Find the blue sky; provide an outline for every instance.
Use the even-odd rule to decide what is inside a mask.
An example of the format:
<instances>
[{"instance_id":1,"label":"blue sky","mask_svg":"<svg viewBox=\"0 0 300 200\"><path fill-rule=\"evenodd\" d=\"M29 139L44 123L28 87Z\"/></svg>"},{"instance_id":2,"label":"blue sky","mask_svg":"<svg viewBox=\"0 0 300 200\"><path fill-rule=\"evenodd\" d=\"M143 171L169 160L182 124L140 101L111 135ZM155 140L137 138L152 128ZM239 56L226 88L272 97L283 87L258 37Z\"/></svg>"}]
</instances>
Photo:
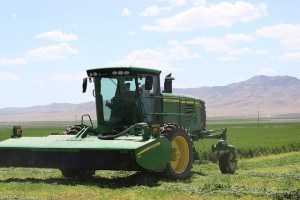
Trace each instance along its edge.
<instances>
[{"instance_id":1,"label":"blue sky","mask_svg":"<svg viewBox=\"0 0 300 200\"><path fill-rule=\"evenodd\" d=\"M157 68L163 71L162 76L172 72L176 79L174 85L181 88L207 86L219 86L242 81L257 75L287 75L300 78L299 64L300 60L300 10L299 1L295 0L275 1L268 0L262 1L219 1L197 0L121 0L117 1L83 0L74 1L68 0L48 0L40 1L26 0L22 1L12 0L0 0L0 108L9 107L21 107L54 103L79 103L93 100L90 87L87 94L81 94L81 85L86 69L110 66L133 66Z\"/></svg>"}]
</instances>

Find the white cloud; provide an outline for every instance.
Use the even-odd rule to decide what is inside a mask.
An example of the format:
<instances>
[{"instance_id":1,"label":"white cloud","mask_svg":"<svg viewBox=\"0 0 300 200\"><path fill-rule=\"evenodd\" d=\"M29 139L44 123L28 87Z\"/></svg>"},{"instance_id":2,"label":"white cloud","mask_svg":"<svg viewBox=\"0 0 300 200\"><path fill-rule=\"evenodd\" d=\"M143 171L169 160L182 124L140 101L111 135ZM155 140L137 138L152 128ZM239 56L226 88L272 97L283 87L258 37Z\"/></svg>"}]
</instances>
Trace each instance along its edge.
<instances>
[{"instance_id":1,"label":"white cloud","mask_svg":"<svg viewBox=\"0 0 300 200\"><path fill-rule=\"evenodd\" d=\"M183 42L183 44L192 45L198 45L203 47L206 51L213 52L224 52L229 51L233 48L230 46L236 42L248 42L254 40L254 37L250 35L241 33L242 34L226 34L225 36L221 37L198 37L187 40Z\"/></svg>"},{"instance_id":2,"label":"white cloud","mask_svg":"<svg viewBox=\"0 0 300 200\"><path fill-rule=\"evenodd\" d=\"M172 69L170 63L166 60L164 51L155 50L151 49L146 49L142 50L135 50L132 52L126 55L123 59L110 63L110 64L118 66L134 66L145 67L154 68L162 70L163 69L168 70Z\"/></svg>"},{"instance_id":3,"label":"white cloud","mask_svg":"<svg viewBox=\"0 0 300 200\"><path fill-rule=\"evenodd\" d=\"M272 38L280 41L281 44L285 47L290 50L299 50L300 48L300 24L294 24L296 25L290 24L281 24L277 25L271 26L261 28L261 29L256 30L256 34L261 37Z\"/></svg>"},{"instance_id":4,"label":"white cloud","mask_svg":"<svg viewBox=\"0 0 300 200\"><path fill-rule=\"evenodd\" d=\"M53 60L64 59L69 55L78 53L78 51L74 48L70 47L67 43L63 42L56 45L50 45L50 46L35 48L37 49L28 50L24 59L22 58L14 58L10 59L2 57L0 59L0 66L13 65L24 65L28 63L30 61L38 61ZM56 30L48 32L47 32L37 35L36 38L45 38L56 41L69 41L73 40L78 39L78 37L72 34L64 34L60 32L62 31Z\"/></svg>"},{"instance_id":5,"label":"white cloud","mask_svg":"<svg viewBox=\"0 0 300 200\"><path fill-rule=\"evenodd\" d=\"M182 6L186 4L186 0L170 0L168 1L172 4L170 5L177 6Z\"/></svg>"},{"instance_id":6,"label":"white cloud","mask_svg":"<svg viewBox=\"0 0 300 200\"><path fill-rule=\"evenodd\" d=\"M25 59L19 58L8 59L8 58L1 57L0 60L0 66L13 65L23 65L27 64L27 61Z\"/></svg>"},{"instance_id":7,"label":"white cloud","mask_svg":"<svg viewBox=\"0 0 300 200\"><path fill-rule=\"evenodd\" d=\"M61 44L46 46L48 47L42 47L30 50L26 52L26 59L30 61L37 61L54 60L65 59L67 56L78 53L78 51L74 48L70 47L67 43L59 43Z\"/></svg>"},{"instance_id":8,"label":"white cloud","mask_svg":"<svg viewBox=\"0 0 300 200\"><path fill-rule=\"evenodd\" d=\"M131 16L132 14L132 12L127 8L123 8L122 13L123 16Z\"/></svg>"},{"instance_id":9,"label":"white cloud","mask_svg":"<svg viewBox=\"0 0 300 200\"><path fill-rule=\"evenodd\" d=\"M176 40L171 40L170 42L169 40L167 44L171 46L178 46L179 44L180 43Z\"/></svg>"},{"instance_id":10,"label":"white cloud","mask_svg":"<svg viewBox=\"0 0 300 200\"><path fill-rule=\"evenodd\" d=\"M60 30L53 30L51 31L42 33L37 35L36 38L39 39L46 39L54 41L63 42L78 40L79 39L76 35L71 33L71 34L62 33Z\"/></svg>"},{"instance_id":11,"label":"white cloud","mask_svg":"<svg viewBox=\"0 0 300 200\"><path fill-rule=\"evenodd\" d=\"M156 5L151 5L153 6L148 7L141 12L140 15L148 17L151 16L156 16L165 12L166 12L170 11L174 9L174 7L178 7L181 6L186 5L187 1L188 0L168 0L168 1L170 4L170 6L165 6L161 7ZM195 6L198 2L199 4L201 0L195 0Z\"/></svg>"},{"instance_id":12,"label":"white cloud","mask_svg":"<svg viewBox=\"0 0 300 200\"><path fill-rule=\"evenodd\" d=\"M228 42L240 42L238 41L246 42L253 41L254 39L254 37L253 36L248 34L241 33L239 34L227 34L224 36L224 40L226 40Z\"/></svg>"},{"instance_id":13,"label":"white cloud","mask_svg":"<svg viewBox=\"0 0 300 200\"><path fill-rule=\"evenodd\" d=\"M85 76L86 78L86 73L82 72L82 73L65 74L56 74L49 76L49 79L53 81L63 81L67 82L72 81L81 81Z\"/></svg>"},{"instance_id":14,"label":"white cloud","mask_svg":"<svg viewBox=\"0 0 300 200\"><path fill-rule=\"evenodd\" d=\"M151 6L147 8L143 11L141 13L142 16L155 16L165 11L170 11L171 9L171 7L159 7L155 5L154 5L152 6Z\"/></svg>"},{"instance_id":15,"label":"white cloud","mask_svg":"<svg viewBox=\"0 0 300 200\"><path fill-rule=\"evenodd\" d=\"M182 46L178 45L176 45L176 46L169 49L162 49L156 50L152 49L136 50L128 54L122 59L112 62L111 65L126 66L133 66L146 67L159 69L165 71L181 71L185 69L181 68L173 68L171 64L171 61L182 59L197 59L201 57L201 56L195 53L190 53L188 49Z\"/></svg>"},{"instance_id":16,"label":"white cloud","mask_svg":"<svg viewBox=\"0 0 300 200\"><path fill-rule=\"evenodd\" d=\"M204 0L194 0L192 1L194 5L205 5L206 3L206 1Z\"/></svg>"},{"instance_id":17,"label":"white cloud","mask_svg":"<svg viewBox=\"0 0 300 200\"><path fill-rule=\"evenodd\" d=\"M14 12L12 15L12 18L16 18L17 16L16 12L15 14Z\"/></svg>"},{"instance_id":18,"label":"white cloud","mask_svg":"<svg viewBox=\"0 0 300 200\"><path fill-rule=\"evenodd\" d=\"M283 53L285 54L281 55L279 59L282 61L295 62L300 62L300 52L286 52L288 53Z\"/></svg>"},{"instance_id":19,"label":"white cloud","mask_svg":"<svg viewBox=\"0 0 300 200\"><path fill-rule=\"evenodd\" d=\"M20 77L17 75L10 72L0 72L0 81L11 81L20 80Z\"/></svg>"},{"instance_id":20,"label":"white cloud","mask_svg":"<svg viewBox=\"0 0 300 200\"><path fill-rule=\"evenodd\" d=\"M283 39L279 42L288 49L291 50L299 50L300 48L300 35L299 38L291 38Z\"/></svg>"},{"instance_id":21,"label":"white cloud","mask_svg":"<svg viewBox=\"0 0 300 200\"><path fill-rule=\"evenodd\" d=\"M206 51L213 52L223 52L228 50L231 48L229 44L223 38L219 37L215 38L203 37L197 37L183 42L183 44L195 45L199 45L203 47Z\"/></svg>"},{"instance_id":22,"label":"white cloud","mask_svg":"<svg viewBox=\"0 0 300 200\"><path fill-rule=\"evenodd\" d=\"M295 38L299 38L300 34L300 24L292 25L294 24L280 24L278 25L270 26L261 28L261 29L256 30L256 34L262 37L268 37L276 39Z\"/></svg>"},{"instance_id":23,"label":"white cloud","mask_svg":"<svg viewBox=\"0 0 300 200\"><path fill-rule=\"evenodd\" d=\"M180 45L178 45L168 51L167 55L167 59L170 60L188 59L196 59L201 58L201 55L200 55L196 53L190 53L188 49L187 48Z\"/></svg>"},{"instance_id":24,"label":"white cloud","mask_svg":"<svg viewBox=\"0 0 300 200\"><path fill-rule=\"evenodd\" d=\"M271 68L263 68L259 70L259 73L260 75L273 76L277 75L277 72Z\"/></svg>"},{"instance_id":25,"label":"white cloud","mask_svg":"<svg viewBox=\"0 0 300 200\"><path fill-rule=\"evenodd\" d=\"M133 36L137 35L136 34L135 32L130 31L129 30L128 35Z\"/></svg>"},{"instance_id":26,"label":"white cloud","mask_svg":"<svg viewBox=\"0 0 300 200\"><path fill-rule=\"evenodd\" d=\"M238 59L233 57L219 56L221 57L217 57L217 60L221 62L231 62L239 60Z\"/></svg>"},{"instance_id":27,"label":"white cloud","mask_svg":"<svg viewBox=\"0 0 300 200\"><path fill-rule=\"evenodd\" d=\"M260 3L257 5L242 1L238 1L233 4L229 2L223 2L213 5L205 5L201 4L193 7L187 10L168 18L164 18L156 20L156 25L143 25L142 29L146 31L190 31L202 28L209 27L219 27L217 26L229 27L238 22L249 22L261 17L267 15L267 7L265 3Z\"/></svg>"},{"instance_id":28,"label":"white cloud","mask_svg":"<svg viewBox=\"0 0 300 200\"><path fill-rule=\"evenodd\" d=\"M254 52L250 49L246 47L244 48L237 49L233 49L229 51L228 50L228 54L236 55L247 54Z\"/></svg>"},{"instance_id":29,"label":"white cloud","mask_svg":"<svg viewBox=\"0 0 300 200\"><path fill-rule=\"evenodd\" d=\"M268 50L263 49L259 49L254 52L257 54L270 54L270 51Z\"/></svg>"}]
</instances>

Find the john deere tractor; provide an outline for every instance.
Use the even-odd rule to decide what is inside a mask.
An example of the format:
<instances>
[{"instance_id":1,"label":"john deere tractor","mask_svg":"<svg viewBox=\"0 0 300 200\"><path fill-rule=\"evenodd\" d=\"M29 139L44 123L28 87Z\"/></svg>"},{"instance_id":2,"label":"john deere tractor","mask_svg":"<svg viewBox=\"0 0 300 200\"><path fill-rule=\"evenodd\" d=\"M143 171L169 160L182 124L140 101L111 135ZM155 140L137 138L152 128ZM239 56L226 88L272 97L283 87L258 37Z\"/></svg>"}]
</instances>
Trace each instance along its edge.
<instances>
[{"instance_id":1,"label":"john deere tractor","mask_svg":"<svg viewBox=\"0 0 300 200\"><path fill-rule=\"evenodd\" d=\"M237 155L235 147L226 143L226 129L214 130L206 130L206 114L204 101L192 96L175 94L172 93L172 82L174 78L169 75L165 77L163 91L161 91L160 78L160 70L132 67L111 67L87 70L87 77L83 81L83 92L86 92L88 82L93 82L94 86L93 95L95 99L97 119L97 124L93 124L90 116L86 114L82 116L80 124L76 124L70 127L64 132L60 134L52 134L46 137L22 137L21 126L14 126L12 138L4 141L0 142L0 167L26 167L55 168L60 169L63 175L68 177L93 175L96 170L119 170L152 171L161 173L172 179L185 179L190 177L193 161L200 159L193 144L200 139L209 138L221 138L220 142L212 146L212 150L218 157L221 173L235 173L237 166ZM87 124L83 123L88 120Z\"/></svg>"}]
</instances>

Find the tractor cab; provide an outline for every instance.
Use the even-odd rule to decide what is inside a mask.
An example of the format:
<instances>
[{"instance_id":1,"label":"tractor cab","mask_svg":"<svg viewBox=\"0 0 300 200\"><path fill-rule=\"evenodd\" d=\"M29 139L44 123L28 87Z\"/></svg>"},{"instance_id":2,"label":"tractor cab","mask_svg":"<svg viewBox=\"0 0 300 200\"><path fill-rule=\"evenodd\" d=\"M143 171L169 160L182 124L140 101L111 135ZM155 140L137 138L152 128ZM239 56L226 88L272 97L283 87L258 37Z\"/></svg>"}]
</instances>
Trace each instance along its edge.
<instances>
[{"instance_id":1,"label":"tractor cab","mask_svg":"<svg viewBox=\"0 0 300 200\"><path fill-rule=\"evenodd\" d=\"M127 127L142 122L149 124L150 123L160 123L160 119L153 118L151 114L155 112L159 112L161 110L160 101L156 100L160 93L160 84L159 77L160 71L140 68L126 67L120 67L118 68L109 68L93 69L87 71L90 81L93 80L95 89L94 89L93 93L95 97L98 128L103 133L110 133L113 131L119 131L123 130ZM83 89L85 92L87 79L84 79Z\"/></svg>"}]
</instances>

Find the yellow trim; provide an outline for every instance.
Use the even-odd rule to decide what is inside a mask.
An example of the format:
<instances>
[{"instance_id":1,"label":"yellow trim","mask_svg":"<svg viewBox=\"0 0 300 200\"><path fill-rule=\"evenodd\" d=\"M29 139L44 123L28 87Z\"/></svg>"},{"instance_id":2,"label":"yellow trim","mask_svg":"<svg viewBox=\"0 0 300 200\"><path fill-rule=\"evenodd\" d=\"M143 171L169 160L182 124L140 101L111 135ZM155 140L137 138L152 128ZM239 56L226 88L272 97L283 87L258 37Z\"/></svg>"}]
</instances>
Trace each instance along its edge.
<instances>
[{"instance_id":1,"label":"yellow trim","mask_svg":"<svg viewBox=\"0 0 300 200\"><path fill-rule=\"evenodd\" d=\"M157 143L156 143L144 149L137 154L137 157L140 157L140 155L158 146L160 146L161 143L159 142Z\"/></svg>"},{"instance_id":2,"label":"yellow trim","mask_svg":"<svg viewBox=\"0 0 300 200\"><path fill-rule=\"evenodd\" d=\"M164 102L177 103L181 102L180 101L179 99L163 99Z\"/></svg>"},{"instance_id":3,"label":"yellow trim","mask_svg":"<svg viewBox=\"0 0 300 200\"><path fill-rule=\"evenodd\" d=\"M229 160L229 164L231 169L233 169L235 167L236 163L237 162L233 159L233 155L234 154L230 153Z\"/></svg>"},{"instance_id":4,"label":"yellow trim","mask_svg":"<svg viewBox=\"0 0 300 200\"><path fill-rule=\"evenodd\" d=\"M186 101L186 104L194 104L194 101Z\"/></svg>"},{"instance_id":5,"label":"yellow trim","mask_svg":"<svg viewBox=\"0 0 300 200\"><path fill-rule=\"evenodd\" d=\"M181 101L178 99L163 99L164 102L173 103L178 103L192 105L200 106L201 108L201 106L200 102L194 101L187 101L185 100Z\"/></svg>"},{"instance_id":6,"label":"yellow trim","mask_svg":"<svg viewBox=\"0 0 300 200\"><path fill-rule=\"evenodd\" d=\"M199 105L199 103L194 101L188 101L184 100L180 102L183 104L190 104L195 105L193 104Z\"/></svg>"}]
</instances>

